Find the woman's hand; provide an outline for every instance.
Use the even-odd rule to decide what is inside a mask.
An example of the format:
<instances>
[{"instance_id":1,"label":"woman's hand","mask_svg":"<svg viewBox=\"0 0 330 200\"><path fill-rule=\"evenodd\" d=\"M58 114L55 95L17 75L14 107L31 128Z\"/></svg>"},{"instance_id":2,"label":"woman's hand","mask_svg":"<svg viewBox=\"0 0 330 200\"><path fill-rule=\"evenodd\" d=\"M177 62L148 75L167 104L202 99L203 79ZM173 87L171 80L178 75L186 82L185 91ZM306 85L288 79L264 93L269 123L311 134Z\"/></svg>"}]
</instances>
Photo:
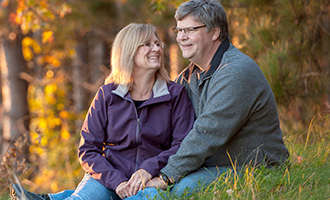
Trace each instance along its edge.
<instances>
[{"instance_id":1,"label":"woman's hand","mask_svg":"<svg viewBox=\"0 0 330 200\"><path fill-rule=\"evenodd\" d=\"M136 195L138 191L143 189L148 181L152 178L151 174L147 172L147 171L143 169L140 169L133 173L127 184L127 185L129 188L129 196Z\"/></svg>"},{"instance_id":2,"label":"woman's hand","mask_svg":"<svg viewBox=\"0 0 330 200\"><path fill-rule=\"evenodd\" d=\"M149 181L147 182L146 187L153 187L158 188L164 190L166 190L167 186L167 185L163 180L158 177L155 177L153 178Z\"/></svg>"},{"instance_id":3,"label":"woman's hand","mask_svg":"<svg viewBox=\"0 0 330 200\"><path fill-rule=\"evenodd\" d=\"M130 197L129 192L129 187L127 185L127 181L124 181L122 182L117 186L116 191L117 195L122 199L124 199L128 197L129 195Z\"/></svg>"}]
</instances>

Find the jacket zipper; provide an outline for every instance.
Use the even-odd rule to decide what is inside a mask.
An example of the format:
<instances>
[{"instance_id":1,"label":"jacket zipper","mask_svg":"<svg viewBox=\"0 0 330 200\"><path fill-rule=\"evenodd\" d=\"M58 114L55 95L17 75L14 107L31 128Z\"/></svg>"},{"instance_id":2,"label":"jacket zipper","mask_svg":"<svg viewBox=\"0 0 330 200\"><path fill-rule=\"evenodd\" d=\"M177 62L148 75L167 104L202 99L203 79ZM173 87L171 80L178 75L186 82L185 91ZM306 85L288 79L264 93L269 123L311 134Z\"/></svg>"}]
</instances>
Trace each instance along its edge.
<instances>
[{"instance_id":1,"label":"jacket zipper","mask_svg":"<svg viewBox=\"0 0 330 200\"><path fill-rule=\"evenodd\" d=\"M139 119L137 108L135 108L133 100L129 99L126 99L132 103L135 109L135 112L137 120L137 126L135 135L136 149L136 153L135 166L135 170L133 171L137 171L138 167L139 159L140 155L138 154L140 154L139 143L139 135L141 130L140 125L140 117Z\"/></svg>"},{"instance_id":2,"label":"jacket zipper","mask_svg":"<svg viewBox=\"0 0 330 200\"><path fill-rule=\"evenodd\" d=\"M137 171L138 167L139 159L140 155L138 154L140 154L139 143L139 135L141 131L140 124L140 119L138 116L137 120L137 124L136 139L136 156L135 167L135 171Z\"/></svg>"}]
</instances>

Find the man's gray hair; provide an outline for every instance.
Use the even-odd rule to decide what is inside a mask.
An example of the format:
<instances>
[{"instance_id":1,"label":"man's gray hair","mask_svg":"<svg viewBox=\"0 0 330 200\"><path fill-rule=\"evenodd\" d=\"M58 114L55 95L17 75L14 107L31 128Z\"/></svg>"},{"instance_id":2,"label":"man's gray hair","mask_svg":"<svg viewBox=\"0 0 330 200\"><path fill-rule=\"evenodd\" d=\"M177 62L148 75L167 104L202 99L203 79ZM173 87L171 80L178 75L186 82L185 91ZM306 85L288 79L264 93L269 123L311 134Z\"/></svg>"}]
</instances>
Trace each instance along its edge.
<instances>
[{"instance_id":1,"label":"man's gray hair","mask_svg":"<svg viewBox=\"0 0 330 200\"><path fill-rule=\"evenodd\" d=\"M221 32L220 33L219 39L220 41L224 41L225 39L229 39L228 26L228 24L226 14L220 2L216 0L191 0L189 1L181 4L177 9L174 17L175 17L176 21L180 21L188 15L192 17L197 21L203 23L207 26L207 31L209 31L216 27L219 27Z\"/></svg>"}]
</instances>

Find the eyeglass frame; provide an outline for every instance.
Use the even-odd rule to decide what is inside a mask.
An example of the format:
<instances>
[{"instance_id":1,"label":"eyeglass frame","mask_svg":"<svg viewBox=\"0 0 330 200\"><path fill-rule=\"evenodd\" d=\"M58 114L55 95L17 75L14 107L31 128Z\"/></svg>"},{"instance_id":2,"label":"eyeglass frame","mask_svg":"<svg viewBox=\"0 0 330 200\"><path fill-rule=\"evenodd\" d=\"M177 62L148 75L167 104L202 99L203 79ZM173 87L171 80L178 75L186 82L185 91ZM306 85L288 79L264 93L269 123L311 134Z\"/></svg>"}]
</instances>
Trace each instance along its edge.
<instances>
[{"instance_id":1,"label":"eyeglass frame","mask_svg":"<svg viewBox=\"0 0 330 200\"><path fill-rule=\"evenodd\" d=\"M174 27L172 29L173 33L176 35L181 32L183 31L185 34L190 34L201 28L207 27L205 24L204 25L193 27L180 28Z\"/></svg>"},{"instance_id":2,"label":"eyeglass frame","mask_svg":"<svg viewBox=\"0 0 330 200\"><path fill-rule=\"evenodd\" d=\"M163 42L157 43L153 42L151 46L151 42L145 42L138 45L139 46L143 46L150 49L153 49L155 45L160 48L163 49L164 49L164 43ZM149 45L147 44L150 43Z\"/></svg>"}]
</instances>

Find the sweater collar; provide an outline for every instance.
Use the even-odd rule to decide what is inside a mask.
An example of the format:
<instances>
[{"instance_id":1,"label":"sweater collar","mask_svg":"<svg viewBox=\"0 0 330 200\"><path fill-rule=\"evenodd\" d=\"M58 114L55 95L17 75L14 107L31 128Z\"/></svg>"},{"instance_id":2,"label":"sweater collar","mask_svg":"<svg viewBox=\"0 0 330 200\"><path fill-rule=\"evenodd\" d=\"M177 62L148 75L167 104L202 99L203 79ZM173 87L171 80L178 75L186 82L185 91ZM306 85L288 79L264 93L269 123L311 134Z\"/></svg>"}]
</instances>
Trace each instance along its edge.
<instances>
[{"instance_id":1,"label":"sweater collar","mask_svg":"<svg viewBox=\"0 0 330 200\"><path fill-rule=\"evenodd\" d=\"M230 44L229 43L228 39L227 39L221 43L211 61L210 65L211 65L204 75L203 80L209 78L216 70L219 66L221 62L223 55L227 49L228 49Z\"/></svg>"},{"instance_id":2,"label":"sweater collar","mask_svg":"<svg viewBox=\"0 0 330 200\"><path fill-rule=\"evenodd\" d=\"M201 79L201 83L206 79L210 78L215 71L216 71L220 64L224 53L229 48L230 44L228 39L224 40L218 48L211 61L210 66L207 71L205 71L204 75ZM184 76L186 80L189 80L189 78L191 74L198 66L197 66L193 63L191 63L189 67L188 66L189 70L185 71Z\"/></svg>"}]
</instances>

